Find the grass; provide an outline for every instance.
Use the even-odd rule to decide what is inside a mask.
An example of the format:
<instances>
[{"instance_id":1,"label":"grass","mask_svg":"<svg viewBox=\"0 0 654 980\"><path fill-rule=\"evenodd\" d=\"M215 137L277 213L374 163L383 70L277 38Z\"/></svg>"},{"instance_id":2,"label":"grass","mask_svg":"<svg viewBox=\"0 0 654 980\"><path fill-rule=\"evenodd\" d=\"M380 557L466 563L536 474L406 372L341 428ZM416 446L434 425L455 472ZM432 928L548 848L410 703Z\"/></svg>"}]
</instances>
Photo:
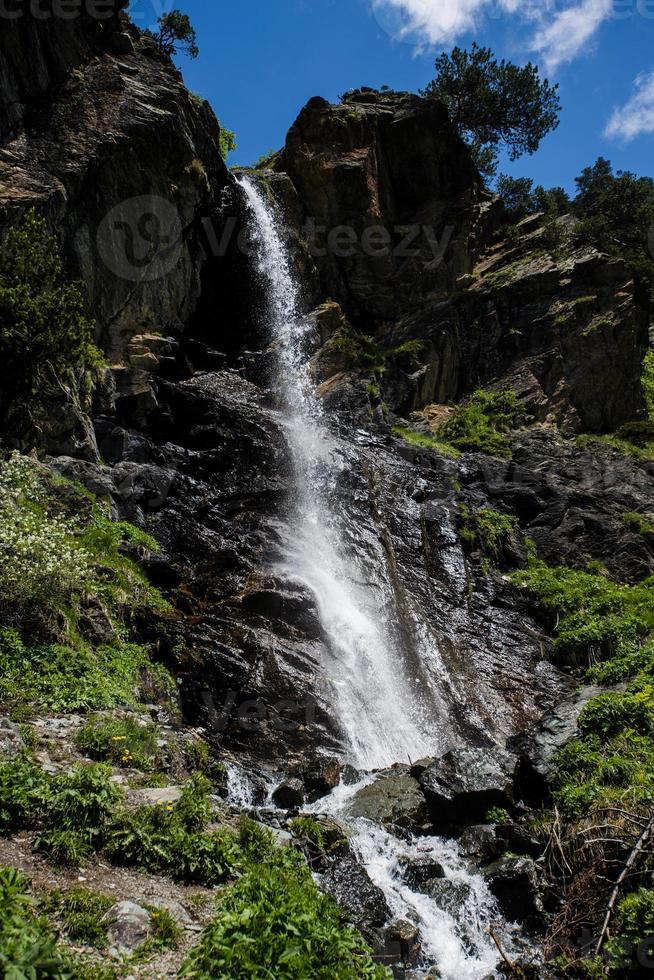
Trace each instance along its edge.
<instances>
[{"instance_id":1,"label":"grass","mask_svg":"<svg viewBox=\"0 0 654 980\"><path fill-rule=\"evenodd\" d=\"M654 519L648 515L643 515L636 512L628 512L623 515L623 522L628 529L644 536L654 533Z\"/></svg>"},{"instance_id":2,"label":"grass","mask_svg":"<svg viewBox=\"0 0 654 980\"><path fill-rule=\"evenodd\" d=\"M451 416L439 430L439 436L457 450L476 451L495 456L509 458L511 454L510 435L525 423L526 416L514 392L509 390L497 392L478 390L464 403L456 408Z\"/></svg>"},{"instance_id":3,"label":"grass","mask_svg":"<svg viewBox=\"0 0 654 980\"><path fill-rule=\"evenodd\" d=\"M421 433L407 427L399 426L394 426L392 430L394 435L416 448L434 452L438 454L452 458L459 458L462 454L447 443L435 437Z\"/></svg>"}]
</instances>

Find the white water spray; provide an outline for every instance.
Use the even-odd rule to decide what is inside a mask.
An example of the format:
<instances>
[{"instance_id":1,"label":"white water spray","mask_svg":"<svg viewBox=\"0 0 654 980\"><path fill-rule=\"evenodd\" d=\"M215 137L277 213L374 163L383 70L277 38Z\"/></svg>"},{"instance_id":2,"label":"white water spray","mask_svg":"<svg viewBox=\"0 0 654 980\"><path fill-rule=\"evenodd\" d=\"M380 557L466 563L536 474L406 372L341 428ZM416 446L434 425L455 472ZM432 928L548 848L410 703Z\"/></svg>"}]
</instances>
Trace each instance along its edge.
<instances>
[{"instance_id":1,"label":"white water spray","mask_svg":"<svg viewBox=\"0 0 654 980\"><path fill-rule=\"evenodd\" d=\"M285 426L295 475L293 523L285 530L280 570L285 576L303 584L313 593L328 643L328 658L322 666L324 682L349 747L349 761L359 769L376 769L399 760L417 759L438 750L436 720L424 706L420 687L403 667L403 652L393 634L389 618L393 613L380 602L378 592L364 586L366 574L353 554L348 554L339 532L339 521L330 502L340 469L335 448L311 380L306 345L307 326L300 313L298 294L273 211L251 179L240 179L251 212L256 266L267 290L269 328L279 363L279 380Z\"/></svg>"},{"instance_id":2,"label":"white water spray","mask_svg":"<svg viewBox=\"0 0 654 980\"><path fill-rule=\"evenodd\" d=\"M327 693L348 744L348 760L362 772L434 754L440 750L436 691L423 701L425 677L416 680L392 624L394 597L382 582L366 585L366 571L359 563L355 549L347 550L334 498L340 470L338 446L332 438L310 375L306 324L301 315L298 294L273 210L250 178L240 179L251 215L256 267L267 289L270 338L277 355L282 412L294 473L294 514L282 537L283 551L277 571L313 592L327 641L327 659L321 666ZM436 962L444 980L480 980L493 972L498 955L483 926L496 917L496 908L482 878L468 872L455 844L435 837L403 841L366 820L349 821L356 833L351 843L375 884L382 889L394 916L411 920L420 928L426 960ZM460 888L461 899L457 914L442 909L432 898L415 891L403 880L401 858L426 855L442 864L452 885ZM342 786L310 809L343 818L352 795L375 779L371 774L356 786ZM443 668L428 638L423 640L425 659L430 659L434 675Z\"/></svg>"}]
</instances>

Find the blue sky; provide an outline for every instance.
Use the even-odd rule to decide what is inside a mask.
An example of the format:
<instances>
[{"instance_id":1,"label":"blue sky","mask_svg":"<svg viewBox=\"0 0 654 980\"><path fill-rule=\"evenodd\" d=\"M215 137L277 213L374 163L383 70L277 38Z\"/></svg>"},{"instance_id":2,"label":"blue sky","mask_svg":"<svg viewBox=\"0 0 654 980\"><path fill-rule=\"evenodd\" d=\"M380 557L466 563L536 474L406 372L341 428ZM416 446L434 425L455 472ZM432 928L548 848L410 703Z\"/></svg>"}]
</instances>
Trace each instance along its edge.
<instances>
[{"instance_id":1,"label":"blue sky","mask_svg":"<svg viewBox=\"0 0 654 980\"><path fill-rule=\"evenodd\" d=\"M246 3L198 0L133 0L133 14L142 27L153 20L152 12L177 6L189 14L198 34L200 57L196 62L180 61L188 86L209 100L223 123L237 133L238 149L228 162L248 164L271 148L280 148L290 125L310 96L320 95L334 102L348 88L369 85L416 91L432 78L434 57L442 50L476 41L521 64L534 59L550 79L560 82L563 111L560 129L545 139L538 153L501 168L515 175L527 175L548 186L560 184L572 189L575 176L599 155L607 156L617 168L654 176L654 0L250 0Z\"/></svg>"}]
</instances>

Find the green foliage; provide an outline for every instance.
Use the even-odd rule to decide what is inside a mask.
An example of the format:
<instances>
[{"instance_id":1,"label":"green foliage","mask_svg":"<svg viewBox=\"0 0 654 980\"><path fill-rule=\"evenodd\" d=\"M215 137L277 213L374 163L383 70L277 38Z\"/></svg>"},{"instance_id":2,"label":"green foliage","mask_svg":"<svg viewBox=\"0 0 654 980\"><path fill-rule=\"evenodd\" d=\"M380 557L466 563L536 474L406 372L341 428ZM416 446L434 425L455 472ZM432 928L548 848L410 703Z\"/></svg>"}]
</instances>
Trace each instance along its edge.
<instances>
[{"instance_id":1,"label":"green foliage","mask_svg":"<svg viewBox=\"0 0 654 980\"><path fill-rule=\"evenodd\" d=\"M289 828L293 836L299 840L307 843L319 851L323 851L325 844L324 832L322 828L315 818L308 816L299 816L291 821Z\"/></svg>"},{"instance_id":2,"label":"green foliage","mask_svg":"<svg viewBox=\"0 0 654 980\"><path fill-rule=\"evenodd\" d=\"M528 569L514 574L513 579L516 584L528 589L535 595L543 608L551 613L555 623L555 649L583 656L595 655L606 658L630 642L645 638L654 628L654 577L633 586L618 584L600 574L584 572L564 567L552 567L534 558Z\"/></svg>"},{"instance_id":3,"label":"green foliage","mask_svg":"<svg viewBox=\"0 0 654 980\"><path fill-rule=\"evenodd\" d=\"M93 343L93 324L84 316L85 302L78 285L65 280L56 240L49 234L44 220L31 210L5 236L0 246L0 411L8 412L11 406L20 408L37 405L56 377L74 370L84 370L100 363L100 355Z\"/></svg>"},{"instance_id":4,"label":"green foliage","mask_svg":"<svg viewBox=\"0 0 654 980\"><path fill-rule=\"evenodd\" d=\"M486 815L486 822L498 825L507 825L510 821L509 813L505 809L499 808L491 808Z\"/></svg>"},{"instance_id":5,"label":"green foliage","mask_svg":"<svg viewBox=\"0 0 654 980\"><path fill-rule=\"evenodd\" d=\"M263 980L274 976L276 980L359 980L389 977L388 971L374 964L361 938L355 930L341 924L341 913L331 899L318 891L307 867L298 853L291 849L275 848L270 832L245 830L250 842L243 876L222 894L217 917L188 957L180 975L201 980Z\"/></svg>"},{"instance_id":6,"label":"green foliage","mask_svg":"<svg viewBox=\"0 0 654 980\"><path fill-rule=\"evenodd\" d=\"M646 404L648 420L654 424L654 351L650 350L646 354L643 365L642 383Z\"/></svg>"},{"instance_id":7,"label":"green foliage","mask_svg":"<svg viewBox=\"0 0 654 980\"><path fill-rule=\"evenodd\" d=\"M507 435L519 428L525 421L525 414L514 392L509 390L494 392L480 390L474 393L467 402L457 407L452 415L439 431L439 435L457 449L485 452L491 455L509 457L512 452Z\"/></svg>"},{"instance_id":8,"label":"green foliage","mask_svg":"<svg viewBox=\"0 0 654 980\"><path fill-rule=\"evenodd\" d=\"M455 47L450 54L441 54L436 61L436 77L421 94L443 101L458 132L470 143L481 171L491 176L496 171L499 148L505 147L512 161L526 153L533 154L538 148L543 137L558 126L560 107L558 87L540 78L538 68L530 63L521 68L505 60L497 62L490 49L473 44L470 51Z\"/></svg>"},{"instance_id":9,"label":"green foliage","mask_svg":"<svg viewBox=\"0 0 654 980\"><path fill-rule=\"evenodd\" d=\"M164 873L182 882L203 884L210 886L220 884L228 878L238 859L237 837L233 832L226 830L206 833L204 829L212 814L212 807L209 799L210 785L204 777L197 774L185 788L178 803L143 808L120 815L115 821L108 840L107 854L114 862L146 871Z\"/></svg>"},{"instance_id":10,"label":"green foliage","mask_svg":"<svg viewBox=\"0 0 654 980\"><path fill-rule=\"evenodd\" d=\"M441 455L457 458L460 456L460 452L449 445L444 441L437 438L414 430L403 426L394 426L392 430L393 434L402 439L409 444L417 448L433 451Z\"/></svg>"},{"instance_id":11,"label":"green foliage","mask_svg":"<svg viewBox=\"0 0 654 980\"><path fill-rule=\"evenodd\" d=\"M154 38L161 53L168 57L174 57L177 53L181 53L192 59L198 58L199 50L197 43L197 36L188 16L176 9L159 17L157 22L159 29L154 35L150 31L143 32Z\"/></svg>"},{"instance_id":12,"label":"green foliage","mask_svg":"<svg viewBox=\"0 0 654 980\"><path fill-rule=\"evenodd\" d=\"M53 864L63 867L79 867L94 851L86 833L70 830L56 830L44 832L37 837L33 848Z\"/></svg>"},{"instance_id":13,"label":"green foliage","mask_svg":"<svg viewBox=\"0 0 654 980\"><path fill-rule=\"evenodd\" d=\"M230 152L234 152L237 148L237 143L235 133L229 129L221 126L219 140L219 152L223 159L226 160Z\"/></svg>"},{"instance_id":14,"label":"green foliage","mask_svg":"<svg viewBox=\"0 0 654 980\"><path fill-rule=\"evenodd\" d=\"M556 187L546 190L541 184L534 188L531 178L514 178L507 175L499 175L496 184L496 190L505 207L509 221L517 222L529 215L542 212L549 216L559 216L569 212L572 206L570 198L566 191L561 187Z\"/></svg>"},{"instance_id":15,"label":"green foliage","mask_svg":"<svg viewBox=\"0 0 654 980\"><path fill-rule=\"evenodd\" d=\"M105 915L114 904L114 900L104 895L79 888L75 888L63 893L59 907L64 929L69 940L102 949L107 946L107 924L103 921Z\"/></svg>"},{"instance_id":16,"label":"green foliage","mask_svg":"<svg viewBox=\"0 0 654 980\"><path fill-rule=\"evenodd\" d=\"M626 527L642 535L647 535L654 532L654 521L651 517L634 512L628 512L623 515L623 520Z\"/></svg>"},{"instance_id":17,"label":"green foliage","mask_svg":"<svg viewBox=\"0 0 654 980\"><path fill-rule=\"evenodd\" d=\"M128 716L123 718L119 717L104 719L100 718L90 719L76 735L75 742L78 748L85 752L92 758L102 761L107 761L119 766L125 766L142 769L148 769L154 764L157 753L158 728L152 723L141 724L137 719Z\"/></svg>"},{"instance_id":18,"label":"green foliage","mask_svg":"<svg viewBox=\"0 0 654 980\"><path fill-rule=\"evenodd\" d=\"M169 910L163 907L147 906L147 909L150 913L154 935L154 943L155 949L162 950L176 948L182 935L182 930L177 924L175 919Z\"/></svg>"},{"instance_id":19,"label":"green foliage","mask_svg":"<svg viewBox=\"0 0 654 980\"><path fill-rule=\"evenodd\" d=\"M36 765L24 754L13 760L0 764L0 834L4 835L11 832L16 832L34 825L45 805L49 790L49 780L41 768Z\"/></svg>"},{"instance_id":20,"label":"green foliage","mask_svg":"<svg viewBox=\"0 0 654 980\"><path fill-rule=\"evenodd\" d=\"M503 548L511 536L519 526L519 522L515 516L501 513L488 508L483 508L473 513L467 505L461 505L460 510L461 521L460 536L463 541L473 547L477 547L494 560L498 559Z\"/></svg>"},{"instance_id":21,"label":"green foliage","mask_svg":"<svg viewBox=\"0 0 654 980\"><path fill-rule=\"evenodd\" d=\"M173 683L162 667L151 667L146 649L127 643L127 623L133 611L143 606L169 616L169 606L145 578L135 559L156 549L156 543L145 533L124 522L112 522L102 507L87 494L61 478L56 478L32 459L15 454L0 465L0 699L15 705L32 701L53 710L103 709L119 704L135 705L142 685L148 684L161 691L162 696L174 697ZM95 646L83 636L81 625L90 608L104 624L105 641Z\"/></svg>"},{"instance_id":22,"label":"green foliage","mask_svg":"<svg viewBox=\"0 0 654 980\"><path fill-rule=\"evenodd\" d=\"M641 947L646 941L650 941L654 935L654 890L642 887L623 898L618 905L618 918L614 937L609 940L606 948L611 960L611 967L616 970L634 966L633 952Z\"/></svg>"},{"instance_id":23,"label":"green foliage","mask_svg":"<svg viewBox=\"0 0 654 980\"><path fill-rule=\"evenodd\" d=\"M650 290L654 290L654 258L650 250L649 234L654 221L654 179L619 170L615 175L610 161L600 157L593 166L586 168L576 180L578 192L575 202L575 210L581 220L575 234L580 242L592 245L601 251L622 259L649 284Z\"/></svg>"},{"instance_id":24,"label":"green foliage","mask_svg":"<svg viewBox=\"0 0 654 980\"><path fill-rule=\"evenodd\" d=\"M36 915L33 902L27 892L27 880L14 869L0 868L0 974L7 980L25 980L35 978L42 980L72 980L74 974L56 948L56 937L47 923Z\"/></svg>"},{"instance_id":25,"label":"green foliage","mask_svg":"<svg viewBox=\"0 0 654 980\"><path fill-rule=\"evenodd\" d=\"M258 170L263 170L270 169L273 165L279 153L280 152L273 149L270 149L267 153L263 154L257 159L253 165L253 169Z\"/></svg>"}]
</instances>

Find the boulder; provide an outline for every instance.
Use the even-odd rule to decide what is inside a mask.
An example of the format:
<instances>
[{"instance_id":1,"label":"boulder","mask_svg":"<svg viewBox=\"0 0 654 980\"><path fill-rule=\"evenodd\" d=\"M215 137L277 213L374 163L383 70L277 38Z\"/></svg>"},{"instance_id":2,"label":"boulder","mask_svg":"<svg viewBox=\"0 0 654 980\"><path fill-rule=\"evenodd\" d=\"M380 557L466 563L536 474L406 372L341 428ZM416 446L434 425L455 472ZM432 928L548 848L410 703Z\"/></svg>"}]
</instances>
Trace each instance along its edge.
<instances>
[{"instance_id":1,"label":"boulder","mask_svg":"<svg viewBox=\"0 0 654 980\"><path fill-rule=\"evenodd\" d=\"M305 800L305 788L303 783L300 779L294 778L283 781L272 794L272 800L280 809L289 810L294 810L300 808L303 804Z\"/></svg>"},{"instance_id":2,"label":"boulder","mask_svg":"<svg viewBox=\"0 0 654 980\"><path fill-rule=\"evenodd\" d=\"M330 895L346 912L350 921L358 927L366 937L374 935L374 930L383 926L390 916L390 912L383 891L373 883L364 867L351 857L346 857L335 863L318 881L319 887Z\"/></svg>"},{"instance_id":3,"label":"boulder","mask_svg":"<svg viewBox=\"0 0 654 980\"><path fill-rule=\"evenodd\" d=\"M461 918L461 908L470 897L471 893L471 888L466 882L447 879L429 881L419 890L429 896L439 908L457 918Z\"/></svg>"},{"instance_id":4,"label":"boulder","mask_svg":"<svg viewBox=\"0 0 654 980\"><path fill-rule=\"evenodd\" d=\"M119 958L131 955L143 945L152 935L152 921L150 913L139 905L129 901L124 901L115 905L105 914L104 919L108 927L107 932L109 947L109 955L115 958Z\"/></svg>"},{"instance_id":5,"label":"boulder","mask_svg":"<svg viewBox=\"0 0 654 980\"><path fill-rule=\"evenodd\" d=\"M302 779L311 803L328 795L341 783L341 764L336 758L326 758L316 760L302 770Z\"/></svg>"},{"instance_id":6,"label":"boulder","mask_svg":"<svg viewBox=\"0 0 654 980\"><path fill-rule=\"evenodd\" d=\"M408 856L400 858L400 866L402 870L402 879L413 888L417 888L434 879L443 879L445 876L445 871L442 865L430 856L426 855L421 857Z\"/></svg>"},{"instance_id":7,"label":"boulder","mask_svg":"<svg viewBox=\"0 0 654 980\"><path fill-rule=\"evenodd\" d=\"M396 828L417 830L425 826L428 820L425 798L418 781L408 775L399 774L383 776L359 791L348 805L346 813L349 818L364 818L388 828Z\"/></svg>"},{"instance_id":8,"label":"boulder","mask_svg":"<svg viewBox=\"0 0 654 980\"><path fill-rule=\"evenodd\" d=\"M466 829L460 839L460 845L464 854L473 859L479 864L489 863L496 860L506 853L508 846L507 841L498 836L496 825L474 825Z\"/></svg>"},{"instance_id":9,"label":"boulder","mask_svg":"<svg viewBox=\"0 0 654 980\"><path fill-rule=\"evenodd\" d=\"M543 909L539 894L537 869L533 860L523 857L505 856L488 867L484 872L484 876L490 890L495 897L504 916L511 922L519 922L527 929L535 933L542 931L543 921Z\"/></svg>"},{"instance_id":10,"label":"boulder","mask_svg":"<svg viewBox=\"0 0 654 980\"><path fill-rule=\"evenodd\" d=\"M23 748L23 742L18 725L5 718L0 718L0 760L10 760L16 758Z\"/></svg>"},{"instance_id":11,"label":"boulder","mask_svg":"<svg viewBox=\"0 0 654 980\"><path fill-rule=\"evenodd\" d=\"M461 824L472 824L494 807L510 808L514 801L514 778L517 761L516 757L497 748L486 749L471 748L453 750L434 762L421 776L420 783L427 801L432 822L436 825Z\"/></svg>"}]
</instances>

